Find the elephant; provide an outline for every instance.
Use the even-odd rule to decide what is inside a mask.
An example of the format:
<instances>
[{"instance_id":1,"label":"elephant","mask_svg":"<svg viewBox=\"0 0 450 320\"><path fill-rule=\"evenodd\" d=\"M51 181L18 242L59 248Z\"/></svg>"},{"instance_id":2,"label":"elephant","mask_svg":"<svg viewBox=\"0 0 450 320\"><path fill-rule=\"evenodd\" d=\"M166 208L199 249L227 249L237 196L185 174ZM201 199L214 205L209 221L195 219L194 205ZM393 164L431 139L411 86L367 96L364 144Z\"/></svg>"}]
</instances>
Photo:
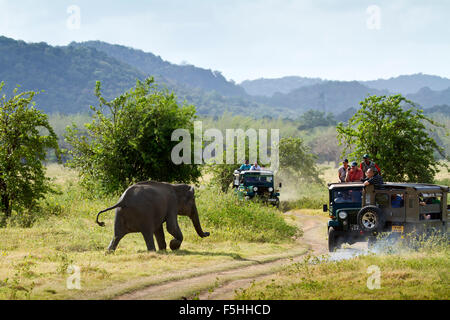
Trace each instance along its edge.
<instances>
[{"instance_id":1,"label":"elephant","mask_svg":"<svg viewBox=\"0 0 450 320\"><path fill-rule=\"evenodd\" d=\"M166 250L166 245L163 224L166 223L167 230L174 238L170 243L171 250L175 251L179 249L183 241L183 236L178 223L178 215L188 216L191 220L197 233L202 239L210 236L209 232L203 232L200 222L195 200L195 191L193 187L183 184L173 184L157 182L140 182L130 187L125 191L116 205L98 213L96 223L102 227L106 224L99 221L99 217L103 213L116 209L115 223L114 228L114 237L109 246L108 251L112 252L115 251L121 239L126 235L130 233L142 233L147 247L148 251L156 251L154 240L154 235L157 241L159 250L163 251Z\"/></svg>"}]
</instances>

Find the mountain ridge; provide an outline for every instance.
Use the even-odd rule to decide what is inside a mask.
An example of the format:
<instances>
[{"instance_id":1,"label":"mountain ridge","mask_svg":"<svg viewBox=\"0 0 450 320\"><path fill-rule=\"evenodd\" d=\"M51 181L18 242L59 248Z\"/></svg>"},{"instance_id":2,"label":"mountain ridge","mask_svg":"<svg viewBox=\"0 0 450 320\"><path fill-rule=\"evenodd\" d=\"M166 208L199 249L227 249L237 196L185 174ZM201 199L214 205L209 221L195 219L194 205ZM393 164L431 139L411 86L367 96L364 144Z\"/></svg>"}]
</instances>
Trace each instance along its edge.
<instances>
[{"instance_id":1,"label":"mountain ridge","mask_svg":"<svg viewBox=\"0 0 450 320\"><path fill-rule=\"evenodd\" d=\"M418 93L422 89L427 87L434 91L443 91L450 88L450 79L434 75L419 73L394 77L387 79L380 79L368 81L362 81L354 80L372 89L376 89L382 91L386 90L393 94L398 93L405 95ZM331 81L319 78L312 78L297 76L286 77L269 79L265 78L243 81L240 85L251 95L258 95L270 97L278 92L286 94L302 87L314 84L318 84ZM282 85L285 89L284 91L279 89ZM345 81L349 83L354 81Z\"/></svg>"},{"instance_id":2,"label":"mountain ridge","mask_svg":"<svg viewBox=\"0 0 450 320\"><path fill-rule=\"evenodd\" d=\"M138 79L142 80L149 76L154 76L161 87L165 87L177 95L181 104L185 102L195 105L199 115L216 117L226 112L248 115L252 114L256 117L283 117L296 118L304 112L312 109L339 114L351 108L358 108L360 101L370 94L386 95L391 93L387 90L374 89L358 81L328 81L317 78L285 77L281 79L286 82L293 80L300 88L292 89L289 84L278 88L272 95L249 95L242 86L226 79L220 72L191 66L173 64L154 54L119 45L112 45L105 42L97 41L78 43L73 42L66 46L51 46L45 43L28 43L0 36L0 81L5 81L7 86L2 93L9 93L16 84L21 84L21 90L46 90L36 97L37 106L46 112L75 113L89 112L89 106L98 103L94 93L96 81L101 81L105 97L111 99L133 87ZM413 94L404 95L426 108L438 105L450 105L450 88L442 91L436 91L426 87Z\"/></svg>"},{"instance_id":3,"label":"mountain ridge","mask_svg":"<svg viewBox=\"0 0 450 320\"><path fill-rule=\"evenodd\" d=\"M220 72L202 68L191 65L179 65L171 63L152 53L120 45L114 45L99 41L88 41L86 42L73 42L68 46L83 47L91 47L133 67L148 75L162 78L167 82L173 83L187 87L209 91L216 91L220 94L227 96L247 96L244 89L227 80Z\"/></svg>"}]
</instances>

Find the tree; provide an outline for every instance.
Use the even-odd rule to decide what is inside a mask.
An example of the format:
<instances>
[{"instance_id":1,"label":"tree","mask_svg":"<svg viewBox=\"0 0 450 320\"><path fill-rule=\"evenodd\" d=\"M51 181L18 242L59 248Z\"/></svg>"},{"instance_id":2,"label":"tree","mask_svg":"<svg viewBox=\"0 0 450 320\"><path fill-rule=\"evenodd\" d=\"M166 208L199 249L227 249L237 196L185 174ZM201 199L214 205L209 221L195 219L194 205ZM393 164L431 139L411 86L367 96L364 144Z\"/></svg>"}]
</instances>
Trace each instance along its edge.
<instances>
[{"instance_id":1,"label":"tree","mask_svg":"<svg viewBox=\"0 0 450 320\"><path fill-rule=\"evenodd\" d=\"M431 136L425 125L429 124L433 128L442 126L424 115L422 110L415 107L414 103L399 95L391 96L372 96L365 99L361 104L361 108L349 121L347 125L341 123L337 127L339 143L344 145L343 156L347 158L361 159L364 154L369 154L380 167L385 181L406 182L417 182L432 183L435 175L438 171L438 162L434 157L435 151L444 156L444 151ZM350 155L345 155L350 151Z\"/></svg>"},{"instance_id":2,"label":"tree","mask_svg":"<svg viewBox=\"0 0 450 320\"><path fill-rule=\"evenodd\" d=\"M307 147L303 143L303 139L290 137L288 138L284 138L280 140L279 150L280 166L280 171L291 177L294 177L299 180L305 180L303 181L322 183L321 179L319 177L319 171L316 165L316 157L310 153Z\"/></svg>"},{"instance_id":3,"label":"tree","mask_svg":"<svg viewBox=\"0 0 450 320\"><path fill-rule=\"evenodd\" d=\"M282 138L279 143L279 170L278 175L288 177L286 176L293 177L298 181L302 181L322 183L322 181L319 177L319 171L315 162L316 158L304 145L302 139L298 138ZM212 174L214 183L220 186L220 187L223 192L227 192L232 183L234 178L233 174L235 170L239 169L240 165L220 164L207 165L207 172ZM248 141L246 141L246 157L248 160ZM237 152L235 148L234 152L236 157ZM259 158L257 163L260 163Z\"/></svg>"},{"instance_id":4,"label":"tree","mask_svg":"<svg viewBox=\"0 0 450 320\"><path fill-rule=\"evenodd\" d=\"M45 175L45 169L42 163L46 158L48 149L54 149L58 160L59 156L58 138L49 123L46 115L35 109L33 99L37 93L31 91L18 94L18 87L13 90L13 97L8 100L4 93L0 99L0 211L2 215L0 219L2 225L11 215L13 210L20 214L22 210L36 208L38 200L51 190L49 180ZM4 85L2 81L0 88L0 94Z\"/></svg>"},{"instance_id":5,"label":"tree","mask_svg":"<svg viewBox=\"0 0 450 320\"><path fill-rule=\"evenodd\" d=\"M330 113L326 114L324 112L313 110L309 110L300 117L300 123L301 123L298 129L301 130L306 130L311 129L317 127L323 127L332 126L336 125L336 121L333 114Z\"/></svg>"},{"instance_id":6,"label":"tree","mask_svg":"<svg viewBox=\"0 0 450 320\"><path fill-rule=\"evenodd\" d=\"M234 145L234 150L224 150L223 155L223 163L221 164L211 163L213 164L207 163L205 167L206 168L206 172L212 175L212 179L213 184L219 187L223 193L227 193L234 180L234 172L241 167L242 163L234 164L227 164L226 161L227 156L227 152L234 152L234 160L237 161L238 155L237 145ZM245 159L249 159L249 142L247 138L245 141ZM258 164L259 162L259 156L258 158Z\"/></svg>"},{"instance_id":7,"label":"tree","mask_svg":"<svg viewBox=\"0 0 450 320\"><path fill-rule=\"evenodd\" d=\"M175 95L163 89L159 89L154 83L153 78L149 78L145 82L137 81L136 87L109 102L102 95L100 81L96 86L96 95L99 101L99 107L90 106L93 112L93 119L91 123L85 125L85 131L80 130L75 125L67 129L66 140L72 148L69 152L73 158L68 164L79 170L82 183L89 189L110 193L121 191L136 182L151 180L170 182L189 182L196 181L200 175L199 166L186 164L180 165L174 164L171 158L171 152L178 143L172 141L172 133L177 129L187 129L193 137L193 122L195 118L195 107L186 105L179 106Z\"/></svg>"},{"instance_id":8,"label":"tree","mask_svg":"<svg viewBox=\"0 0 450 320\"><path fill-rule=\"evenodd\" d=\"M206 166L206 171L212 175L212 180L215 185L219 186L222 192L227 193L234 179L234 172L241 166L233 164L233 165L223 163L225 164L211 164Z\"/></svg>"}]
</instances>

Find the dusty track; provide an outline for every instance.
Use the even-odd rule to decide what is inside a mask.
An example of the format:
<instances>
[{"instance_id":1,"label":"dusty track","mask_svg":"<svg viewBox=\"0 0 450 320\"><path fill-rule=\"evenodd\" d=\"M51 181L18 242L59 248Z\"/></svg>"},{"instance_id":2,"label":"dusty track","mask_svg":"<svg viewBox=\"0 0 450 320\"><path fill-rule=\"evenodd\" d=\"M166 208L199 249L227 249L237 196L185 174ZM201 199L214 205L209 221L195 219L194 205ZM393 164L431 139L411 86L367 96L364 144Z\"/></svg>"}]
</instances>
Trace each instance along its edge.
<instances>
[{"instance_id":1,"label":"dusty track","mask_svg":"<svg viewBox=\"0 0 450 320\"><path fill-rule=\"evenodd\" d=\"M326 218L318 216L306 216L301 214L301 212L295 211L287 214L295 216L296 221L302 228L304 233L302 238L298 240L298 246L292 250L288 258L286 253L269 258L259 259L257 258L251 259L250 265L240 266L231 266L227 269L225 265L223 271L212 270L206 270L200 275L193 274L189 277L177 280L170 280L157 285L153 285L128 293L117 296L114 299L121 300L158 300L191 298L208 299L232 299L236 290L242 288L248 287L254 281L263 279L273 274L289 263L300 261L304 258L306 252L310 252L316 255L325 254L327 249L326 244Z\"/></svg>"},{"instance_id":2,"label":"dusty track","mask_svg":"<svg viewBox=\"0 0 450 320\"><path fill-rule=\"evenodd\" d=\"M301 242L309 248L308 252L314 255L321 255L327 253L326 230L326 223L327 219L319 216L310 216L302 215L300 211L294 211L287 214L294 215L301 226L304 233ZM285 265L287 264L280 261L280 263L273 273L262 275L254 277L246 278L228 282L211 292L203 292L199 297L200 300L229 300L233 299L236 291L250 286L252 282L264 280L268 278L272 278L274 273ZM305 256L300 256L289 263L301 261Z\"/></svg>"}]
</instances>

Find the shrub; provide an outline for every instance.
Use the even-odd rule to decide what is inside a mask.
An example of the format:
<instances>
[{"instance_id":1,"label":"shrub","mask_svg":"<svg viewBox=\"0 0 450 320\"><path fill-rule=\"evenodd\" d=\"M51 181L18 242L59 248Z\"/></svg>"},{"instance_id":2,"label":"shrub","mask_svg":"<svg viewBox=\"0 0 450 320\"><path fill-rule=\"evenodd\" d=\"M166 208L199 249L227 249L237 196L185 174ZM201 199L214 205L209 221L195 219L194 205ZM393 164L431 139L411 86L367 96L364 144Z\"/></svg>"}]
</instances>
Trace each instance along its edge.
<instances>
[{"instance_id":1,"label":"shrub","mask_svg":"<svg viewBox=\"0 0 450 320\"><path fill-rule=\"evenodd\" d=\"M231 191L227 193L221 192L218 188L208 187L197 191L197 204L202 224L205 230L209 228L212 229L212 235L215 240L249 241L254 242L271 242L275 243L288 241L299 232L297 227L286 223L280 211L273 207L253 201L238 200L237 196ZM189 223L186 219L182 219L182 223Z\"/></svg>"}]
</instances>

